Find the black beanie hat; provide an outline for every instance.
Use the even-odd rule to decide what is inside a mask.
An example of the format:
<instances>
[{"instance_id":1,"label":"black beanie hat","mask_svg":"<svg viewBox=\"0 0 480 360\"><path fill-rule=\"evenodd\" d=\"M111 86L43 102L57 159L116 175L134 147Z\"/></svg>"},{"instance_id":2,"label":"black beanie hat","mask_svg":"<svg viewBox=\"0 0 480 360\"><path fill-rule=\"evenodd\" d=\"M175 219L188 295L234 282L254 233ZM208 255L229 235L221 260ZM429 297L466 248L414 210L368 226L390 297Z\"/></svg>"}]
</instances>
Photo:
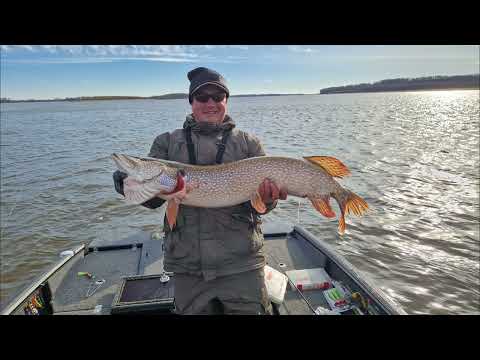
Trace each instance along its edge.
<instances>
[{"instance_id":1,"label":"black beanie hat","mask_svg":"<svg viewBox=\"0 0 480 360\"><path fill-rule=\"evenodd\" d=\"M190 81L189 94L189 99L190 105L193 101L192 94L196 91L201 87L205 85L211 84L219 87L226 92L227 99L229 96L229 91L227 86L226 81L219 73L213 70L203 67L198 67L188 72L187 76Z\"/></svg>"}]
</instances>

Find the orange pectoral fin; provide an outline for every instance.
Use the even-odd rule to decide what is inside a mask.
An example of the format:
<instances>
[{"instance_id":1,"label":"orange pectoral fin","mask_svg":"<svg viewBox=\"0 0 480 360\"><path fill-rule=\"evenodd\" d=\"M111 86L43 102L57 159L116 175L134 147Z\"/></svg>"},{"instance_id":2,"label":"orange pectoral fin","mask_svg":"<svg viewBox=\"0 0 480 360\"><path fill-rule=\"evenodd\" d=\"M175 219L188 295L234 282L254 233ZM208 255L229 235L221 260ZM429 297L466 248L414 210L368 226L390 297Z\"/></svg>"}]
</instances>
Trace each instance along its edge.
<instances>
[{"instance_id":1,"label":"orange pectoral fin","mask_svg":"<svg viewBox=\"0 0 480 360\"><path fill-rule=\"evenodd\" d=\"M166 211L167 220L171 230L173 230L174 227L176 223L176 219L178 212L179 205L176 201L172 199L167 202L167 206Z\"/></svg>"},{"instance_id":2,"label":"orange pectoral fin","mask_svg":"<svg viewBox=\"0 0 480 360\"><path fill-rule=\"evenodd\" d=\"M329 203L329 197L327 196L321 196L323 197L311 198L309 196L309 199L316 210L326 217L328 218L332 218L336 216L335 212L332 209Z\"/></svg>"},{"instance_id":3,"label":"orange pectoral fin","mask_svg":"<svg viewBox=\"0 0 480 360\"><path fill-rule=\"evenodd\" d=\"M325 156L311 156L309 157L304 157L304 159L315 165L320 167L326 171L330 176L337 177L342 178L342 177L350 175L349 169L339 160L333 157Z\"/></svg>"},{"instance_id":4,"label":"orange pectoral fin","mask_svg":"<svg viewBox=\"0 0 480 360\"><path fill-rule=\"evenodd\" d=\"M261 214L265 213L266 211L266 207L258 191L256 191L252 196L250 201L255 210Z\"/></svg>"}]
</instances>

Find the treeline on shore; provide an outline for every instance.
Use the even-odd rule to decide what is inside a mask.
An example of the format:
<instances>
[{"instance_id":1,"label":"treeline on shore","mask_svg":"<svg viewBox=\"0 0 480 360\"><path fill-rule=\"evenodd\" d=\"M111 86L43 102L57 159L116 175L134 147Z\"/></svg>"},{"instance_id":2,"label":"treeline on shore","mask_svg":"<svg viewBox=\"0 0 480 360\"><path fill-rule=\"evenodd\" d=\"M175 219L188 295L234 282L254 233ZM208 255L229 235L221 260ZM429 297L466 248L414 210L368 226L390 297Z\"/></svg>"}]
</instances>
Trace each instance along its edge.
<instances>
[{"instance_id":1,"label":"treeline on shore","mask_svg":"<svg viewBox=\"0 0 480 360\"><path fill-rule=\"evenodd\" d=\"M64 101L87 101L110 100L147 100L152 99L156 100L179 99L188 99L188 93L169 93L169 94L154 96L147 97L133 96L89 96L60 98L44 100L29 99L25 100L14 100L6 98L1 98L0 101L9 103L10 102L41 102ZM231 97L249 97L272 96L305 95L303 94L245 94L243 95L231 95Z\"/></svg>"},{"instance_id":2,"label":"treeline on shore","mask_svg":"<svg viewBox=\"0 0 480 360\"><path fill-rule=\"evenodd\" d=\"M18 100L14 100L6 98L0 98L1 102L40 102L63 101L87 101L110 100L125 100L156 99L160 100L165 99L183 99L188 98L188 94L180 93L172 93L163 95L146 97L136 96L90 96L74 97L60 98L41 100L36 99Z\"/></svg>"},{"instance_id":3,"label":"treeline on shore","mask_svg":"<svg viewBox=\"0 0 480 360\"><path fill-rule=\"evenodd\" d=\"M429 90L480 89L479 73L472 75L442 76L437 76L414 78L407 78L387 79L372 83L365 83L353 85L341 86L325 88L320 90L320 94L356 93L363 92L413 91L418 90L428 91ZM146 97L136 96L90 96L59 98L42 100L36 99L18 100L14 100L7 98L0 98L0 102L4 103L13 102L40 102L63 101L87 101L110 100L140 100L153 99L157 100L180 99L188 99L188 93L169 93L169 94ZM233 95L230 97L249 97L272 96L305 95L306 94L295 93L297 94L253 94Z\"/></svg>"},{"instance_id":4,"label":"treeline on shore","mask_svg":"<svg viewBox=\"0 0 480 360\"><path fill-rule=\"evenodd\" d=\"M471 75L443 76L438 76L414 78L402 78L382 80L374 83L364 83L353 85L342 86L325 88L320 90L320 94L356 93L361 92L377 92L400 91L431 90L469 89L479 89L480 87L479 74L475 74Z\"/></svg>"}]
</instances>

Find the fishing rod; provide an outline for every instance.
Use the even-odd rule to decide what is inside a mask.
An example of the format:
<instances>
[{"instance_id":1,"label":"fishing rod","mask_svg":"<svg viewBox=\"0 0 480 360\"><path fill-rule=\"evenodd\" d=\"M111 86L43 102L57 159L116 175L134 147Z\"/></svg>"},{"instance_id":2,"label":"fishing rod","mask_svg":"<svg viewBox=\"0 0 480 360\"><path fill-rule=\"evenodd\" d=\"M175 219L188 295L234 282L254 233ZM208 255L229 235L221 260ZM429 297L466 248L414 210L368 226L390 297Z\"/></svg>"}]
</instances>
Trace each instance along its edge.
<instances>
[{"instance_id":1,"label":"fishing rod","mask_svg":"<svg viewBox=\"0 0 480 360\"><path fill-rule=\"evenodd\" d=\"M288 275L285 274L285 275L287 278L292 287L296 289L296 290L301 296L307 305L311 310L314 314L317 314L315 310L311 305L309 302L302 293L294 284L288 276Z\"/></svg>"}]
</instances>

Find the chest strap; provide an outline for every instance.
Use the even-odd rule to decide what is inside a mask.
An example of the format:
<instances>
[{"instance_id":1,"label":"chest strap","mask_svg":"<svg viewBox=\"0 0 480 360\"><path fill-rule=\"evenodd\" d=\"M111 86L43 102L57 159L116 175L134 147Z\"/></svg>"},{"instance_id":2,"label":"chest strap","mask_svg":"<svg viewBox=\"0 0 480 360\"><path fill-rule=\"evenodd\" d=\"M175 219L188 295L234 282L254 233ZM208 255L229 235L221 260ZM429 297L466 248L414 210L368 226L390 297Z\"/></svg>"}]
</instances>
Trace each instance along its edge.
<instances>
[{"instance_id":1,"label":"chest strap","mask_svg":"<svg viewBox=\"0 0 480 360\"><path fill-rule=\"evenodd\" d=\"M216 156L216 164L221 164L226 147L226 143L230 135L231 131L232 130L228 130L223 132L221 141L216 144L218 148ZM187 127L185 130L185 135L187 146L189 157L189 162L194 165L197 164L194 147L193 140L192 142L191 128Z\"/></svg>"},{"instance_id":2,"label":"chest strap","mask_svg":"<svg viewBox=\"0 0 480 360\"><path fill-rule=\"evenodd\" d=\"M221 164L222 162L223 155L225 151L226 145L229 135L230 137L231 130L226 130L228 131L223 132L221 142L220 142L216 144L218 147L216 158L216 162L217 164Z\"/></svg>"},{"instance_id":3,"label":"chest strap","mask_svg":"<svg viewBox=\"0 0 480 360\"><path fill-rule=\"evenodd\" d=\"M196 165L197 163L194 149L194 145L192 141L191 130L190 126L185 129L185 134L187 145L189 157L189 160L190 164Z\"/></svg>"}]
</instances>

